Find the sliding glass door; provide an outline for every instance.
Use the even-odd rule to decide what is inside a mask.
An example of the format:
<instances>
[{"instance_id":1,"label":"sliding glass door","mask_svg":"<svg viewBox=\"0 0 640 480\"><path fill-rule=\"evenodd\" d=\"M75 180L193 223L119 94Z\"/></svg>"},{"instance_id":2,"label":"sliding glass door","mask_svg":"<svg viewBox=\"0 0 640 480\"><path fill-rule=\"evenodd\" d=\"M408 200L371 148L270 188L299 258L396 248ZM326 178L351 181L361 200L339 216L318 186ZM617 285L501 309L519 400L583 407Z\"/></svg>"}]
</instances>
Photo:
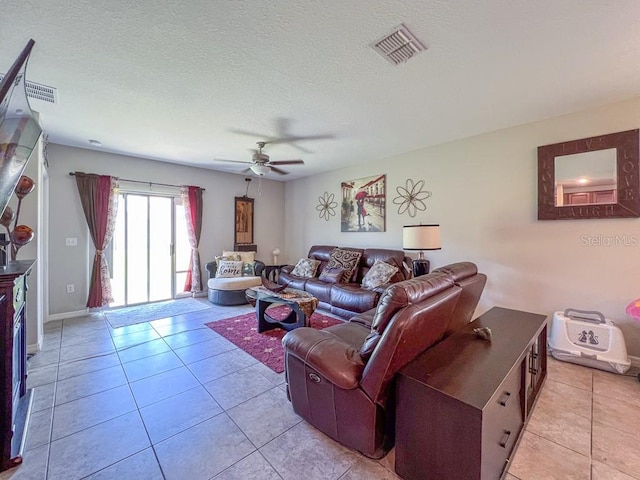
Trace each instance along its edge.
<instances>
[{"instance_id":1,"label":"sliding glass door","mask_svg":"<svg viewBox=\"0 0 640 480\"><path fill-rule=\"evenodd\" d=\"M170 299L176 296L177 290L181 291L185 282L178 284L180 276L175 267L187 270L189 252L184 215L180 216L181 202L179 197L158 196L134 193L120 193L118 213L112 244L112 288L114 300L113 306L131 305ZM187 265L183 265L185 252L187 249Z\"/></svg>"}]
</instances>

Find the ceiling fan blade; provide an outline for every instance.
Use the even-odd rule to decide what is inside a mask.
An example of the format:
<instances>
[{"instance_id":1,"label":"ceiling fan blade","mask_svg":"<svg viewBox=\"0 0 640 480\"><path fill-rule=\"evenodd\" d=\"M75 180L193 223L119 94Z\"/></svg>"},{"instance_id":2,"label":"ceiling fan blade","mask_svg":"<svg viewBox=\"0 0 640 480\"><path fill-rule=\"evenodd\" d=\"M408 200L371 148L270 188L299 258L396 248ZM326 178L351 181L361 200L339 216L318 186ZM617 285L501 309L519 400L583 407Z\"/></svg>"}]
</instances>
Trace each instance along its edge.
<instances>
[{"instance_id":1,"label":"ceiling fan blade","mask_svg":"<svg viewBox=\"0 0 640 480\"><path fill-rule=\"evenodd\" d=\"M298 136L286 136L278 138L274 138L264 142L267 144L292 143L299 141L310 140L318 140L331 139L335 137L330 134L324 134L322 135Z\"/></svg>"},{"instance_id":2,"label":"ceiling fan blade","mask_svg":"<svg viewBox=\"0 0 640 480\"><path fill-rule=\"evenodd\" d=\"M289 135L285 133L289 128L284 128L280 124L278 130L280 137L275 137L254 132L238 129L229 129L229 132L263 139L266 144L272 144L285 143L308 140L316 140L333 139L335 135L329 134L313 135L305 136Z\"/></svg>"},{"instance_id":3,"label":"ceiling fan blade","mask_svg":"<svg viewBox=\"0 0 640 480\"><path fill-rule=\"evenodd\" d=\"M245 131L247 130L233 129L229 129L229 132L238 134L251 136L257 138L263 138L266 136L265 135L253 132Z\"/></svg>"},{"instance_id":4,"label":"ceiling fan blade","mask_svg":"<svg viewBox=\"0 0 640 480\"><path fill-rule=\"evenodd\" d=\"M276 167L271 166L271 171L275 172L281 175L285 175L289 173L289 172L283 170Z\"/></svg>"},{"instance_id":5,"label":"ceiling fan blade","mask_svg":"<svg viewBox=\"0 0 640 480\"><path fill-rule=\"evenodd\" d=\"M214 158L213 161L220 162L237 163L244 164L248 164L250 165L254 163L255 162L245 161L233 160L217 158Z\"/></svg>"},{"instance_id":6,"label":"ceiling fan blade","mask_svg":"<svg viewBox=\"0 0 640 480\"><path fill-rule=\"evenodd\" d=\"M304 164L304 161L300 159L296 159L294 160L270 161L269 164L272 165L287 165L300 164Z\"/></svg>"}]
</instances>

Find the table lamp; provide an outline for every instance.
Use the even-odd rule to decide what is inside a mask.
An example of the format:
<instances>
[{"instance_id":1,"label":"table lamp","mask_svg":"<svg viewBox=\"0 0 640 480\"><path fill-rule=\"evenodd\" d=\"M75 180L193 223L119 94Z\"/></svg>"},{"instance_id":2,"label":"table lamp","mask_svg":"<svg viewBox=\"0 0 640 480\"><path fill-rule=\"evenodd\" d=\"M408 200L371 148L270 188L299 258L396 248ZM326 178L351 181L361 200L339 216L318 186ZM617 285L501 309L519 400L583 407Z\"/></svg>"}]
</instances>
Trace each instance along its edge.
<instances>
[{"instance_id":1,"label":"table lamp","mask_svg":"<svg viewBox=\"0 0 640 480\"><path fill-rule=\"evenodd\" d=\"M440 224L429 224L427 225L411 225L403 227L403 250L418 250L419 254L418 259L413 260L413 275L416 277L429 273L430 266L430 262L424 258L423 250L437 250L441 249L440 234Z\"/></svg>"}]
</instances>

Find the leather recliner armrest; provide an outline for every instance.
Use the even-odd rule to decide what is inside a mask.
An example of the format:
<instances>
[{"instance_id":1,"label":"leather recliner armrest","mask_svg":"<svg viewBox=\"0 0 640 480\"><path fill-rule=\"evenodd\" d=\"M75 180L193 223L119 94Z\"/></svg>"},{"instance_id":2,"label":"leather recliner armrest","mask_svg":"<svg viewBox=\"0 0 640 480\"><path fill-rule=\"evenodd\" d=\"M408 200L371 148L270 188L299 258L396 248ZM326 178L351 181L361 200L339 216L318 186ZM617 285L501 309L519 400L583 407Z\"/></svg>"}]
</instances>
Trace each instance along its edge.
<instances>
[{"instance_id":1,"label":"leather recliner armrest","mask_svg":"<svg viewBox=\"0 0 640 480\"><path fill-rule=\"evenodd\" d=\"M255 276L262 276L262 274L265 268L265 266L264 262L255 259L254 264L254 270Z\"/></svg>"},{"instance_id":2,"label":"leather recliner armrest","mask_svg":"<svg viewBox=\"0 0 640 480\"><path fill-rule=\"evenodd\" d=\"M205 264L205 268L209 273L209 278L215 278L216 273L217 269L217 263L214 261Z\"/></svg>"},{"instance_id":3,"label":"leather recliner armrest","mask_svg":"<svg viewBox=\"0 0 640 480\"><path fill-rule=\"evenodd\" d=\"M295 267L295 265L286 265L281 267L281 271L287 273L291 273Z\"/></svg>"},{"instance_id":4,"label":"leather recliner armrest","mask_svg":"<svg viewBox=\"0 0 640 480\"><path fill-rule=\"evenodd\" d=\"M284 347L287 352L294 355L319 373L330 382L340 388L348 390L358 387L365 365L358 351L353 347L341 341L332 334L306 327L301 327L286 334L282 341Z\"/></svg>"}]
</instances>

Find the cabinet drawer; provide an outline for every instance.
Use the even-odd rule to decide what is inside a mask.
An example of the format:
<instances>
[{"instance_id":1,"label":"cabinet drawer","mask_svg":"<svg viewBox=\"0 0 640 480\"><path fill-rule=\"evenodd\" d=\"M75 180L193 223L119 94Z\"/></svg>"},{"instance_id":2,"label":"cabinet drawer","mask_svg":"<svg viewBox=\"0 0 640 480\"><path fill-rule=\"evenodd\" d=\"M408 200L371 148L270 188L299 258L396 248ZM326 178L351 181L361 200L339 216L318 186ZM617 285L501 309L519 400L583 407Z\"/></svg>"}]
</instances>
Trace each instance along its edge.
<instances>
[{"instance_id":1,"label":"cabinet drawer","mask_svg":"<svg viewBox=\"0 0 640 480\"><path fill-rule=\"evenodd\" d=\"M483 473L482 478L492 478L490 472L502 472L519 436L520 431L524 424L522 409L522 375L521 366L517 365L505 380L495 394L488 403L483 413L482 455L483 459L482 464Z\"/></svg>"},{"instance_id":2,"label":"cabinet drawer","mask_svg":"<svg viewBox=\"0 0 640 480\"><path fill-rule=\"evenodd\" d=\"M13 304L14 312L19 312L21 306L24 304L26 296L26 292L24 280L24 277L19 277L15 282L13 290Z\"/></svg>"}]
</instances>

